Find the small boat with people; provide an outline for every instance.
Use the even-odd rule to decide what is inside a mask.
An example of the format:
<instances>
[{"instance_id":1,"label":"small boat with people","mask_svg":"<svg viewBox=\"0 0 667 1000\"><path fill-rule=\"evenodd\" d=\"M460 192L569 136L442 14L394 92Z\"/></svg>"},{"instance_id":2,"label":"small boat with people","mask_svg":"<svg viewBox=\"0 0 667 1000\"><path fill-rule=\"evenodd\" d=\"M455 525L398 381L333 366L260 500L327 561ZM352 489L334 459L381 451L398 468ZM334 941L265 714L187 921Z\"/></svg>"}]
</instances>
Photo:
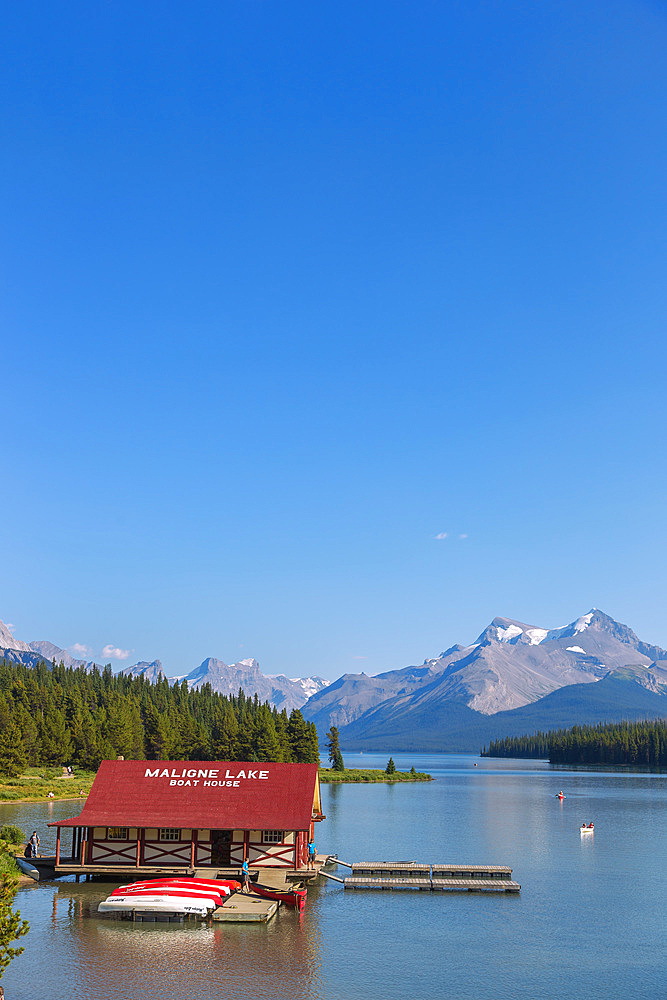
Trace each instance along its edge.
<instances>
[{"instance_id":1,"label":"small boat with people","mask_svg":"<svg viewBox=\"0 0 667 1000\"><path fill-rule=\"evenodd\" d=\"M580 832L583 836L583 834L594 834L594 825L592 822L588 824L584 823L580 826Z\"/></svg>"},{"instance_id":2,"label":"small boat with people","mask_svg":"<svg viewBox=\"0 0 667 1000\"><path fill-rule=\"evenodd\" d=\"M566 797L562 790L555 796L555 797L561 801L563 801Z\"/></svg>"}]
</instances>

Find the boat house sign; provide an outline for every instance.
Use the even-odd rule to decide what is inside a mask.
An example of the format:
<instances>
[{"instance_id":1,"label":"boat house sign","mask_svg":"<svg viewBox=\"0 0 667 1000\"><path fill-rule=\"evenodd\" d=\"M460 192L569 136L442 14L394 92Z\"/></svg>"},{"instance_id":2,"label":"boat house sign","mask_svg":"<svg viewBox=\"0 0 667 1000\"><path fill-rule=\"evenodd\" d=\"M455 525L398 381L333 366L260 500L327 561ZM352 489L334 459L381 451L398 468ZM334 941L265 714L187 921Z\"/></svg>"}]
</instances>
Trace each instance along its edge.
<instances>
[{"instance_id":1,"label":"boat house sign","mask_svg":"<svg viewBox=\"0 0 667 1000\"><path fill-rule=\"evenodd\" d=\"M240 787L241 780L269 780L269 774L268 770L239 769L237 773L227 767L223 776L220 768L202 769L190 768L178 770L174 768L146 768L144 778L150 778L169 779L170 786L187 787L196 787L200 784L204 787Z\"/></svg>"}]
</instances>

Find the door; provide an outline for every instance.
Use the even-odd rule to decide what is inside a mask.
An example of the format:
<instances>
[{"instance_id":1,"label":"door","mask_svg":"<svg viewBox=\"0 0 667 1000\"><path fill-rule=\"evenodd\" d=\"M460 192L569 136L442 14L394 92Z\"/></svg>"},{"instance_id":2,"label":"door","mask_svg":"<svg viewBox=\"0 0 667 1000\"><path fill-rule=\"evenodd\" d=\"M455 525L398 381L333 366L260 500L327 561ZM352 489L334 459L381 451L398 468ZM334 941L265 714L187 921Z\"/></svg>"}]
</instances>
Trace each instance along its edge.
<instances>
[{"instance_id":1,"label":"door","mask_svg":"<svg viewBox=\"0 0 667 1000\"><path fill-rule=\"evenodd\" d=\"M218 865L222 867L230 867L231 863L231 849L232 835L233 831L229 830L211 830L211 861L212 865Z\"/></svg>"}]
</instances>

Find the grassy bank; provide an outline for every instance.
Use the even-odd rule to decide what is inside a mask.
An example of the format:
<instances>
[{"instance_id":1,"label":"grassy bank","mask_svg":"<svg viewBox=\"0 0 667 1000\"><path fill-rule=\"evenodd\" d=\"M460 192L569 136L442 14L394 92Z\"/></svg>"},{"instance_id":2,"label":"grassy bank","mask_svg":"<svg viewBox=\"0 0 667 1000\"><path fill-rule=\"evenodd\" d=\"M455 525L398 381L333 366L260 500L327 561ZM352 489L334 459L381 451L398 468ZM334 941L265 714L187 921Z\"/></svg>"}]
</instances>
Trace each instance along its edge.
<instances>
[{"instance_id":1,"label":"grassy bank","mask_svg":"<svg viewBox=\"0 0 667 1000\"><path fill-rule=\"evenodd\" d=\"M395 771L391 774L381 770L347 769L343 772L325 768L319 768L319 775L321 783L361 783L365 782L372 783L383 782L388 783L413 781L428 781L433 780L430 774L416 771L404 772Z\"/></svg>"},{"instance_id":2,"label":"grassy bank","mask_svg":"<svg viewBox=\"0 0 667 1000\"><path fill-rule=\"evenodd\" d=\"M14 859L14 855L21 849L15 845L10 845L0 839L0 876L6 874L18 878L21 874Z\"/></svg>"},{"instance_id":3,"label":"grassy bank","mask_svg":"<svg viewBox=\"0 0 667 1000\"><path fill-rule=\"evenodd\" d=\"M96 773L91 771L78 771L71 777L62 776L62 768L50 768L28 768L24 774L14 778L0 777L0 801L39 801L53 799L86 798Z\"/></svg>"},{"instance_id":4,"label":"grassy bank","mask_svg":"<svg viewBox=\"0 0 667 1000\"><path fill-rule=\"evenodd\" d=\"M14 856L17 852L22 851L25 838L24 832L18 827L12 824L0 827L0 876L7 875L13 878L21 878L22 874L16 864Z\"/></svg>"}]
</instances>

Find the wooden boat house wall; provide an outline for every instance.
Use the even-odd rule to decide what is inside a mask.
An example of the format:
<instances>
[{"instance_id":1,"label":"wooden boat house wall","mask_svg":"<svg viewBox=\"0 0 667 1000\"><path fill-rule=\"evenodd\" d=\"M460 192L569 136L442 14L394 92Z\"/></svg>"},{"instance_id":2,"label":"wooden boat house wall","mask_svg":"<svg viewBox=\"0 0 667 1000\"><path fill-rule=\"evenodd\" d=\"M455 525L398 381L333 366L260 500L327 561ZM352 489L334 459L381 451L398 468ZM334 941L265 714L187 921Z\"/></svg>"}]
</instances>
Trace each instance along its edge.
<instances>
[{"instance_id":1,"label":"wooden boat house wall","mask_svg":"<svg viewBox=\"0 0 667 1000\"><path fill-rule=\"evenodd\" d=\"M161 869L189 871L198 867L239 868L246 859L252 867L296 869L306 866L308 838L313 835L314 823L323 819L317 765L284 763L122 761L103 761L80 816L49 824L57 828L56 873L89 872L112 869ZM71 859L61 855L61 831L72 828Z\"/></svg>"}]
</instances>

